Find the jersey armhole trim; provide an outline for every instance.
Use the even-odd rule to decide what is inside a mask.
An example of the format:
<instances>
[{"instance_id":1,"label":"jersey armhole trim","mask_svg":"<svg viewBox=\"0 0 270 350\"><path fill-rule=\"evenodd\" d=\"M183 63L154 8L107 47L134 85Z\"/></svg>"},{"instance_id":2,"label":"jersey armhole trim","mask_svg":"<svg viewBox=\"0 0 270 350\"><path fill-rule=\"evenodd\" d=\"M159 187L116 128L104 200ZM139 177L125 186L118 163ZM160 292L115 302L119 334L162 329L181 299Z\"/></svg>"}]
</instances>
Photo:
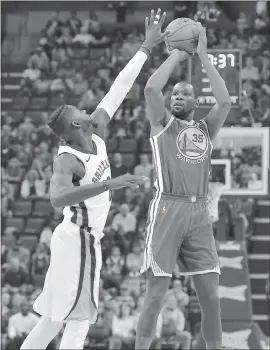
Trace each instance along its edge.
<instances>
[{"instance_id":1,"label":"jersey armhole trim","mask_svg":"<svg viewBox=\"0 0 270 350\"><path fill-rule=\"evenodd\" d=\"M205 120L203 119L199 120L202 122L206 129L209 139L211 149L211 153L213 151L213 147L212 140L211 140L207 124Z\"/></svg>"},{"instance_id":2,"label":"jersey armhole trim","mask_svg":"<svg viewBox=\"0 0 270 350\"><path fill-rule=\"evenodd\" d=\"M150 137L153 138L157 138L163 134L169 127L172 123L174 119L174 118L172 115L170 119L167 124L168 125L164 125L166 126L158 133Z\"/></svg>"},{"instance_id":3,"label":"jersey armhole trim","mask_svg":"<svg viewBox=\"0 0 270 350\"><path fill-rule=\"evenodd\" d=\"M81 159L78 159L80 158L75 155L75 154L67 152L63 152L59 154L54 158L54 162L56 158L63 154L67 154L72 155L77 158L78 161L83 165L85 172L84 176L77 181L82 181L85 177L87 173L87 169L85 165ZM75 175L77 174L72 174Z\"/></svg>"}]
</instances>

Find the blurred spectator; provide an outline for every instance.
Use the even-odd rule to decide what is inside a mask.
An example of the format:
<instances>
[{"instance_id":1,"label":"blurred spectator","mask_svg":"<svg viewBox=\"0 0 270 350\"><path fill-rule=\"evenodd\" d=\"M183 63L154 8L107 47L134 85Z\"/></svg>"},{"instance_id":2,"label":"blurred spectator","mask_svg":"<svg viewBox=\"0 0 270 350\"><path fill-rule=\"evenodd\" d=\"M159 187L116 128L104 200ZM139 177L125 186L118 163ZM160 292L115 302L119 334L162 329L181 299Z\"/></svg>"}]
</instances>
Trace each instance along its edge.
<instances>
[{"instance_id":1,"label":"blurred spectator","mask_svg":"<svg viewBox=\"0 0 270 350\"><path fill-rule=\"evenodd\" d=\"M139 176L144 176L148 178L149 180L148 182L143 185L149 188L150 186L151 173L153 168L153 166L150 162L149 164L149 159L147 154L141 154L140 157L140 164L137 165L134 169L134 175Z\"/></svg>"},{"instance_id":2,"label":"blurred spectator","mask_svg":"<svg viewBox=\"0 0 270 350\"><path fill-rule=\"evenodd\" d=\"M56 37L56 38L60 37L61 33L62 22L59 18L59 13L53 11L51 19L48 21L45 27L45 31L47 36L50 37Z\"/></svg>"},{"instance_id":3,"label":"blurred spectator","mask_svg":"<svg viewBox=\"0 0 270 350\"><path fill-rule=\"evenodd\" d=\"M7 168L7 174L9 177L9 181L20 181L23 171L21 167L22 167L22 165L20 161L16 158L11 158L9 162Z\"/></svg>"},{"instance_id":4,"label":"blurred spectator","mask_svg":"<svg viewBox=\"0 0 270 350\"><path fill-rule=\"evenodd\" d=\"M12 201L8 193L8 190L4 187L2 187L1 196L1 213L2 217L12 217L12 209L11 211L12 205Z\"/></svg>"},{"instance_id":5,"label":"blurred spectator","mask_svg":"<svg viewBox=\"0 0 270 350\"><path fill-rule=\"evenodd\" d=\"M135 306L135 302L133 296L131 296L131 292L127 285L121 285L120 289L120 293L119 294L116 298L117 304L120 305L124 305L122 304L128 305L132 308L136 307Z\"/></svg>"},{"instance_id":6,"label":"blurred spectator","mask_svg":"<svg viewBox=\"0 0 270 350\"><path fill-rule=\"evenodd\" d=\"M113 246L111 250L111 252L105 263L105 268L102 274L106 288L114 287L119 288L122 280L122 275L124 264L124 260L121 254L120 250L118 246Z\"/></svg>"},{"instance_id":7,"label":"blurred spectator","mask_svg":"<svg viewBox=\"0 0 270 350\"><path fill-rule=\"evenodd\" d=\"M122 204L119 209L120 212L114 216L111 226L115 231L119 231L119 230L123 231L124 234L130 232L135 232L136 226L136 218L134 214L129 211L130 209L128 204Z\"/></svg>"},{"instance_id":8,"label":"blurred spectator","mask_svg":"<svg viewBox=\"0 0 270 350\"><path fill-rule=\"evenodd\" d=\"M67 81L67 85L72 94L76 96L80 96L84 94L88 89L88 83L81 73L77 73L74 78Z\"/></svg>"},{"instance_id":9,"label":"blurred spectator","mask_svg":"<svg viewBox=\"0 0 270 350\"><path fill-rule=\"evenodd\" d=\"M61 35L56 41L56 43L60 46L58 47L66 48L71 46L73 40L70 31L71 30L67 27L63 27L62 26Z\"/></svg>"},{"instance_id":10,"label":"blurred spectator","mask_svg":"<svg viewBox=\"0 0 270 350\"><path fill-rule=\"evenodd\" d=\"M44 281L49 264L49 257L46 250L44 245L40 243L39 243L36 248L32 256L31 265L32 266L31 271L32 280L34 284L39 286L43 286Z\"/></svg>"},{"instance_id":11,"label":"blurred spectator","mask_svg":"<svg viewBox=\"0 0 270 350\"><path fill-rule=\"evenodd\" d=\"M15 346L15 350L19 344L19 346L20 346L26 337L38 322L40 318L29 310L29 306L27 302L23 302L21 305L21 311L10 317L8 327L8 336L12 341L12 345Z\"/></svg>"},{"instance_id":12,"label":"blurred spectator","mask_svg":"<svg viewBox=\"0 0 270 350\"><path fill-rule=\"evenodd\" d=\"M34 131L35 130L35 126L30 118L26 116L23 123L20 124L18 128L18 139L21 141L25 142L29 140L31 136L31 135Z\"/></svg>"},{"instance_id":13,"label":"blurred spectator","mask_svg":"<svg viewBox=\"0 0 270 350\"><path fill-rule=\"evenodd\" d=\"M49 59L47 55L42 46L38 45L34 52L33 53L30 57L28 62L27 65L29 68L33 67L33 62L35 63L36 67L42 71L48 71L49 67Z\"/></svg>"},{"instance_id":14,"label":"blurred spectator","mask_svg":"<svg viewBox=\"0 0 270 350\"><path fill-rule=\"evenodd\" d=\"M175 279L172 283L172 287L168 292L168 296L171 296L176 299L177 305L177 306L183 310L188 306L189 302L189 296L186 291L185 291L181 280L177 279Z\"/></svg>"},{"instance_id":15,"label":"blurred spectator","mask_svg":"<svg viewBox=\"0 0 270 350\"><path fill-rule=\"evenodd\" d=\"M128 171L127 167L122 163L122 155L119 153L115 153L113 157L113 161L111 164L111 170L112 178L113 178L126 174Z\"/></svg>"},{"instance_id":16,"label":"blurred spectator","mask_svg":"<svg viewBox=\"0 0 270 350\"><path fill-rule=\"evenodd\" d=\"M141 266L143 257L143 253L139 244L135 242L132 247L132 248L131 252L127 254L126 261L126 267L129 272L134 265L138 272Z\"/></svg>"},{"instance_id":17,"label":"blurred spectator","mask_svg":"<svg viewBox=\"0 0 270 350\"><path fill-rule=\"evenodd\" d=\"M121 53L125 60L129 60L138 50L141 45L141 41L139 37L134 33L130 33L127 38L127 39L122 46L122 48Z\"/></svg>"},{"instance_id":18,"label":"blurred spectator","mask_svg":"<svg viewBox=\"0 0 270 350\"><path fill-rule=\"evenodd\" d=\"M141 194L136 193L136 188L135 190L130 188L125 188L124 191L124 193L122 197L120 197L119 202L120 206L122 204L128 204L131 212L136 216L138 216L140 211Z\"/></svg>"},{"instance_id":19,"label":"blurred spectator","mask_svg":"<svg viewBox=\"0 0 270 350\"><path fill-rule=\"evenodd\" d=\"M81 21L78 17L77 12L78 11L74 10L70 12L70 15L68 19L67 20L66 24L69 28L71 32L72 36L74 36L79 32L81 25Z\"/></svg>"},{"instance_id":20,"label":"blurred spectator","mask_svg":"<svg viewBox=\"0 0 270 350\"><path fill-rule=\"evenodd\" d=\"M50 92L53 93L64 93L66 91L67 87L67 86L64 79L60 76L59 71L57 75L57 76L52 82L50 86Z\"/></svg>"},{"instance_id":21,"label":"blurred spectator","mask_svg":"<svg viewBox=\"0 0 270 350\"><path fill-rule=\"evenodd\" d=\"M253 59L250 57L246 57L245 62L245 66L241 71L241 79L244 80L252 80L256 81L260 79L259 75L259 71L257 67L254 66Z\"/></svg>"},{"instance_id":22,"label":"blurred spectator","mask_svg":"<svg viewBox=\"0 0 270 350\"><path fill-rule=\"evenodd\" d=\"M87 27L83 26L80 29L80 33L75 36L73 40L73 44L77 42L87 47L91 44L95 46L96 45L103 44L107 42L108 41L107 38L103 37L101 39L97 39L95 36L95 33L92 31L91 35L88 31Z\"/></svg>"},{"instance_id":23,"label":"blurred spectator","mask_svg":"<svg viewBox=\"0 0 270 350\"><path fill-rule=\"evenodd\" d=\"M63 47L59 45L54 47L51 54L52 56L52 61L56 62L59 64L61 64L68 60L72 57L73 53L72 49L69 47Z\"/></svg>"},{"instance_id":24,"label":"blurred spectator","mask_svg":"<svg viewBox=\"0 0 270 350\"><path fill-rule=\"evenodd\" d=\"M164 307L162 311L162 337L166 342L171 344L175 350L179 349L181 344L181 349L188 350L190 349L191 341L191 334L187 331L185 331L185 316L181 309L177 307L177 303L175 297L170 297Z\"/></svg>"},{"instance_id":25,"label":"blurred spectator","mask_svg":"<svg viewBox=\"0 0 270 350\"><path fill-rule=\"evenodd\" d=\"M20 261L20 265L26 270L28 270L30 266L30 253L29 249L28 249L22 245L22 242L19 236L17 236L15 240L15 242L11 249L8 251L7 258L7 262L10 263L13 259L17 259Z\"/></svg>"},{"instance_id":26,"label":"blurred spectator","mask_svg":"<svg viewBox=\"0 0 270 350\"><path fill-rule=\"evenodd\" d=\"M32 196L36 196L37 194L37 186L38 174L36 170L32 169L30 169L26 174L21 186L21 190L20 194L22 198L26 199Z\"/></svg>"},{"instance_id":27,"label":"blurred spectator","mask_svg":"<svg viewBox=\"0 0 270 350\"><path fill-rule=\"evenodd\" d=\"M254 26L257 31L261 33L268 33L270 24L269 11L267 8L268 4L267 1L257 1L256 8L256 12L257 16L254 22Z\"/></svg>"},{"instance_id":28,"label":"blurred spectator","mask_svg":"<svg viewBox=\"0 0 270 350\"><path fill-rule=\"evenodd\" d=\"M79 101L78 108L81 109L92 110L93 108L97 106L100 101L101 101L105 94L104 91L101 90L99 82L96 78L95 80L94 80L90 83L90 87L89 88L83 95L80 102Z\"/></svg>"},{"instance_id":29,"label":"blurred spectator","mask_svg":"<svg viewBox=\"0 0 270 350\"><path fill-rule=\"evenodd\" d=\"M124 346L126 348L130 348L134 344L135 336L135 319L131 312L131 306L124 304L120 306L120 311L118 315L113 318L112 327L112 337L109 342L109 349L120 349Z\"/></svg>"},{"instance_id":30,"label":"blurred spectator","mask_svg":"<svg viewBox=\"0 0 270 350\"><path fill-rule=\"evenodd\" d=\"M46 248L47 246L47 251L51 250L50 249L50 244L52 236L52 230L50 226L45 226L42 231L40 235L39 243L45 245Z\"/></svg>"},{"instance_id":31,"label":"blurred spectator","mask_svg":"<svg viewBox=\"0 0 270 350\"><path fill-rule=\"evenodd\" d=\"M24 284L28 283L29 280L27 271L26 270L20 263L20 262L18 258L12 258L7 264L5 271L3 274L3 286L7 285L13 287L19 287Z\"/></svg>"},{"instance_id":32,"label":"blurred spectator","mask_svg":"<svg viewBox=\"0 0 270 350\"><path fill-rule=\"evenodd\" d=\"M40 95L46 95L49 91L51 83L51 81L47 79L46 75L42 72L39 79L38 79L33 83L33 87L35 92L35 94Z\"/></svg>"},{"instance_id":33,"label":"blurred spectator","mask_svg":"<svg viewBox=\"0 0 270 350\"><path fill-rule=\"evenodd\" d=\"M40 78L41 74L41 72L40 68L38 68L36 60L31 60L29 63L28 68L23 72L22 76L23 80L22 80L21 84L25 85L29 82L33 82Z\"/></svg>"},{"instance_id":34,"label":"blurred spectator","mask_svg":"<svg viewBox=\"0 0 270 350\"><path fill-rule=\"evenodd\" d=\"M94 347L100 343L109 342L109 337L111 336L112 320L111 321L107 314L107 310L105 310L104 303L100 302L99 305L99 314L97 322L90 327L88 335L90 338L91 347Z\"/></svg>"}]
</instances>

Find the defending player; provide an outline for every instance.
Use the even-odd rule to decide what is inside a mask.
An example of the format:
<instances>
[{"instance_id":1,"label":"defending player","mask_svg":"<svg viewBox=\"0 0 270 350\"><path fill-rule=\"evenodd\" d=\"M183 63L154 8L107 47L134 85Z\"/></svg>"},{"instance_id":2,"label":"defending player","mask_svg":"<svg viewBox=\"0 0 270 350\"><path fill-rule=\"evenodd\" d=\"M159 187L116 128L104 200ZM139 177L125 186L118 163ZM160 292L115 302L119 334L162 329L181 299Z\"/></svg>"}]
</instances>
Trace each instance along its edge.
<instances>
[{"instance_id":1,"label":"defending player","mask_svg":"<svg viewBox=\"0 0 270 350\"><path fill-rule=\"evenodd\" d=\"M170 281L175 263L178 259L181 273L185 275L192 275L201 308L202 318L202 333L208 349L221 349L222 336L218 290L220 268L213 235L207 200L208 182L212 148L211 141L217 134L224 123L231 106L231 101L224 81L209 60L207 54L207 41L205 29L198 23L199 37L197 52L209 78L217 103L205 118L196 123L193 119L197 102L193 86L187 83L180 82L174 86L171 98L171 113L165 107L162 91L175 67L188 57L187 53L174 50L157 71L150 77L145 88L145 94L147 109L147 113L151 126L151 133L150 138L156 171L155 194L149 208L149 214L146 232L144 262L140 272L147 272L148 282L144 307L139 319L136 337L136 349L149 349L154 335L156 324Z\"/></svg>"},{"instance_id":2,"label":"defending player","mask_svg":"<svg viewBox=\"0 0 270 350\"><path fill-rule=\"evenodd\" d=\"M61 349L82 349L90 324L95 322L97 318L99 283L100 271L102 262L100 240L103 236L103 232L111 202L109 191L125 187L133 187L144 182L144 178L139 176L125 175L112 179L104 139L105 130L106 126L128 93L153 47L163 40L166 33L161 33L161 27L165 19L165 12L160 21L154 23L154 11L152 10L149 24L147 17L145 23L146 29L145 42L139 50L120 73L107 94L91 116L70 105L63 105L53 112L50 118L49 125L65 143L59 147L58 155L54 162L54 170L50 185L50 197L53 207L63 207L64 220L54 231L51 243L51 258L42 293L34 303L34 310L42 316L39 322L23 343L21 349L44 349L59 332L65 322L66 326L60 346ZM160 16L161 10L156 13Z\"/></svg>"}]
</instances>

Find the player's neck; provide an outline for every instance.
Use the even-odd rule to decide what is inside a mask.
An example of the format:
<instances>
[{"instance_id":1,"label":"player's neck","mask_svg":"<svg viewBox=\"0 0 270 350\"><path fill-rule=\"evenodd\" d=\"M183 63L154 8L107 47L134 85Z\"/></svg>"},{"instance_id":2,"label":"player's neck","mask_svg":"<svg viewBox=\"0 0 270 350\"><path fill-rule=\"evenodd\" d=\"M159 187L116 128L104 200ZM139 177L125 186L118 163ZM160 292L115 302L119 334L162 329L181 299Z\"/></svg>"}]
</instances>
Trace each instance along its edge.
<instances>
[{"instance_id":1,"label":"player's neck","mask_svg":"<svg viewBox=\"0 0 270 350\"><path fill-rule=\"evenodd\" d=\"M92 136L90 135L86 135L82 134L84 135L78 135L78 137L76 137L71 141L67 142L69 145L76 149L85 153L95 153L95 147L92 140Z\"/></svg>"}]
</instances>

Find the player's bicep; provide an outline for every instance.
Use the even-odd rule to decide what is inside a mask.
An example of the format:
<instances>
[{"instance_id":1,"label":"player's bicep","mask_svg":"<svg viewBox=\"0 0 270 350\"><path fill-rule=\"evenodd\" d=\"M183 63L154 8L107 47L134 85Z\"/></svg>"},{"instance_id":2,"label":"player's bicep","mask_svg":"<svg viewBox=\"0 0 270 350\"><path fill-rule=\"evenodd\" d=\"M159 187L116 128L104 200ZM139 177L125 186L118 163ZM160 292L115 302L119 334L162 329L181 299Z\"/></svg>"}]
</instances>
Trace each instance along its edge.
<instances>
[{"instance_id":1,"label":"player's bicep","mask_svg":"<svg viewBox=\"0 0 270 350\"><path fill-rule=\"evenodd\" d=\"M161 91L156 90L151 87L146 86L144 90L144 92L146 103L146 112L147 118L148 118L151 125L152 126L164 125L165 120L167 113L166 107L165 106L164 97Z\"/></svg>"},{"instance_id":2,"label":"player's bicep","mask_svg":"<svg viewBox=\"0 0 270 350\"><path fill-rule=\"evenodd\" d=\"M110 118L107 112L102 108L97 108L91 115L92 120L93 118L95 128L94 131L95 134L104 140L105 140L106 136L106 128L110 120Z\"/></svg>"},{"instance_id":3,"label":"player's bicep","mask_svg":"<svg viewBox=\"0 0 270 350\"><path fill-rule=\"evenodd\" d=\"M53 206L57 206L57 200L60 194L69 189L73 187L73 181L74 170L76 165L73 156L63 154L55 159L53 166L53 173L52 177L50 181L50 199Z\"/></svg>"},{"instance_id":4,"label":"player's bicep","mask_svg":"<svg viewBox=\"0 0 270 350\"><path fill-rule=\"evenodd\" d=\"M207 125L209 133L211 140L213 140L217 135L224 124L231 108L231 104L226 102L226 103L221 104L217 104L212 108L208 114L204 119Z\"/></svg>"}]
</instances>

